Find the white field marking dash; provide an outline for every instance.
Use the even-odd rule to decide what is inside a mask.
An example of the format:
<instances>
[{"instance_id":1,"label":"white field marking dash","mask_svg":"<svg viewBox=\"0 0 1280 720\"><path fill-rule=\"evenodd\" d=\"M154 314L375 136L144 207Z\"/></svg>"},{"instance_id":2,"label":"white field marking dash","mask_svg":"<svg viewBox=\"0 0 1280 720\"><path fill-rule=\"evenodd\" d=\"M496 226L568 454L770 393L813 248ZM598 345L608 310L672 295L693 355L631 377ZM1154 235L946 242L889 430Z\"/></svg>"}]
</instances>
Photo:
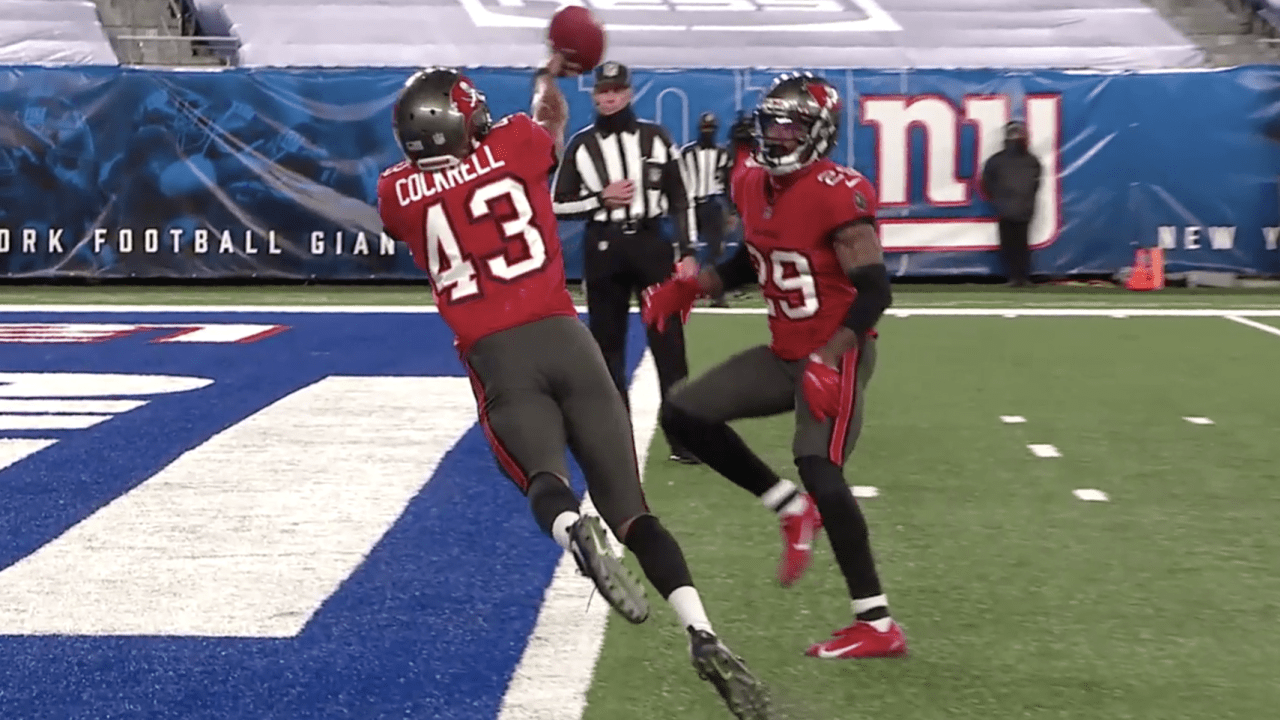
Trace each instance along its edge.
<instances>
[{"instance_id":1,"label":"white field marking dash","mask_svg":"<svg viewBox=\"0 0 1280 720\"><path fill-rule=\"evenodd\" d=\"M611 610L607 602L596 593L592 582L579 574L571 555L564 553L546 592L534 629L505 694L498 720L580 720L586 708L586 696L603 643L605 629ZM633 377L630 388L631 410L637 455L642 477L656 427L660 401L656 369L651 355L647 350ZM581 507L583 513L595 513L594 506L588 496ZM611 544L619 554L622 548L610 532ZM650 603L661 601L648 586Z\"/></svg>"},{"instance_id":2,"label":"white field marking dash","mask_svg":"<svg viewBox=\"0 0 1280 720\"><path fill-rule=\"evenodd\" d=\"M1215 424L1212 419L1205 417L1188 416L1183 418L1186 421L1192 424L1201 425L1211 425Z\"/></svg>"},{"instance_id":3,"label":"white field marking dash","mask_svg":"<svg viewBox=\"0 0 1280 720\"><path fill-rule=\"evenodd\" d=\"M288 395L206 440L40 549L0 572L0 635L146 635L220 637L294 637L363 560L434 473L439 461L477 421L469 379L460 377L329 377Z\"/></svg>"},{"instance_id":4,"label":"white field marking dash","mask_svg":"<svg viewBox=\"0 0 1280 720\"><path fill-rule=\"evenodd\" d=\"M1054 445L1048 444L1029 444L1027 446L1035 456L1042 458L1052 458L1061 457L1061 453Z\"/></svg>"},{"instance_id":5,"label":"white field marking dash","mask_svg":"<svg viewBox=\"0 0 1280 720\"><path fill-rule=\"evenodd\" d=\"M1020 317L1017 314L1013 313L1007 313L1002 316L1004 318L1011 319Z\"/></svg>"},{"instance_id":6,"label":"white field marking dash","mask_svg":"<svg viewBox=\"0 0 1280 720\"><path fill-rule=\"evenodd\" d=\"M1121 313L1116 313L1109 316L1116 319L1128 319L1129 315Z\"/></svg>"},{"instance_id":7,"label":"white field marking dash","mask_svg":"<svg viewBox=\"0 0 1280 720\"><path fill-rule=\"evenodd\" d=\"M55 443L54 439L0 438L0 471L5 468Z\"/></svg>"},{"instance_id":8,"label":"white field marking dash","mask_svg":"<svg viewBox=\"0 0 1280 720\"><path fill-rule=\"evenodd\" d=\"M1091 502L1109 502L1109 496L1105 492L1095 489L1077 489L1073 491L1073 495L1082 501Z\"/></svg>"},{"instance_id":9,"label":"white field marking dash","mask_svg":"<svg viewBox=\"0 0 1280 720\"><path fill-rule=\"evenodd\" d=\"M1241 314L1230 314L1223 316L1227 319L1237 323L1275 335L1280 336L1280 328L1269 325L1242 317ZM1257 313L1243 313L1252 315Z\"/></svg>"},{"instance_id":10,"label":"white field marking dash","mask_svg":"<svg viewBox=\"0 0 1280 720\"><path fill-rule=\"evenodd\" d=\"M1003 415L999 417L1003 423L1010 424L1018 424L1027 422L1025 417L1017 415Z\"/></svg>"},{"instance_id":11,"label":"white field marking dash","mask_svg":"<svg viewBox=\"0 0 1280 720\"><path fill-rule=\"evenodd\" d=\"M851 487L851 492L855 498L874 498L879 496L879 491L877 487L873 486L858 486L856 485Z\"/></svg>"}]
</instances>

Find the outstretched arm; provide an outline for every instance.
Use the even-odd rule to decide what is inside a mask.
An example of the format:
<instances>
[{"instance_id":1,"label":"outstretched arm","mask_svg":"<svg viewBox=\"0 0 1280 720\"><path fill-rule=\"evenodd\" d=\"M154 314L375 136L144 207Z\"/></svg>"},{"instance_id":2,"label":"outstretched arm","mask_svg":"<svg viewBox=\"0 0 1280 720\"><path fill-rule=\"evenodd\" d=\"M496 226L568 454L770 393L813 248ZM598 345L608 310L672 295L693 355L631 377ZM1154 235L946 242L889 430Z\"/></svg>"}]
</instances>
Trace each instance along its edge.
<instances>
[{"instance_id":1,"label":"outstretched arm","mask_svg":"<svg viewBox=\"0 0 1280 720\"><path fill-rule=\"evenodd\" d=\"M822 362L833 367L839 367L839 357L852 348L873 329L885 311L892 303L891 287L878 234L872 222L868 220L846 225L835 232L833 244L841 266L858 293L841 326L824 347L818 350L817 355Z\"/></svg>"},{"instance_id":2,"label":"outstretched arm","mask_svg":"<svg viewBox=\"0 0 1280 720\"><path fill-rule=\"evenodd\" d=\"M532 102L532 118L545 128L554 139L557 157L563 157L565 131L569 117L568 104L556 81L557 78L579 74L578 65L565 61L560 52L553 52L545 66L536 73Z\"/></svg>"}]
</instances>

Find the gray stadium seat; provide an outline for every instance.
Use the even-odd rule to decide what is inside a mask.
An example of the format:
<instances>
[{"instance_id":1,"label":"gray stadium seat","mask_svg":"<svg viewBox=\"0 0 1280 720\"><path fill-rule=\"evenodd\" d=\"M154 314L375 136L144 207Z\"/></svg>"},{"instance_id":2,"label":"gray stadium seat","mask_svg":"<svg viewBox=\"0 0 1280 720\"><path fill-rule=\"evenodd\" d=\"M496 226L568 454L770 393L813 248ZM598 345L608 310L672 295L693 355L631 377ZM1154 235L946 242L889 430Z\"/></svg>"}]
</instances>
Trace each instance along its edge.
<instances>
[{"instance_id":1,"label":"gray stadium seat","mask_svg":"<svg viewBox=\"0 0 1280 720\"><path fill-rule=\"evenodd\" d=\"M96 7L92 0L0 0L0 64L61 64L118 65L118 60L99 19Z\"/></svg>"},{"instance_id":2,"label":"gray stadium seat","mask_svg":"<svg viewBox=\"0 0 1280 720\"><path fill-rule=\"evenodd\" d=\"M653 9L597 11L610 27L610 57L635 64L656 67L1032 67L1138 69L1197 66L1205 53L1139 0L788 0L768 11L672 12L682 0L630 0L628 7L648 6ZM539 62L545 52L545 21L558 4L553 0L322 0L317 4L294 0L197 0L203 12L220 15L230 33L240 38L242 65L349 66L414 66L432 63L463 65L528 66ZM809 3L807 11L778 10L779 5ZM767 3L771 0L723 0L724 4Z\"/></svg>"}]
</instances>

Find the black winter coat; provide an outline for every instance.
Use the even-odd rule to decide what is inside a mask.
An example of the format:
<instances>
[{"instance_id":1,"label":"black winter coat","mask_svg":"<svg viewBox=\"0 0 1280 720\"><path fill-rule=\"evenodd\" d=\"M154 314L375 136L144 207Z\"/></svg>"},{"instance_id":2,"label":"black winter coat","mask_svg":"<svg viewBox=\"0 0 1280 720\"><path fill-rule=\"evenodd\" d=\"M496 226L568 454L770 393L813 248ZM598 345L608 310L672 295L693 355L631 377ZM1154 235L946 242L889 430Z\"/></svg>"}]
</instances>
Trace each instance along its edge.
<instances>
[{"instance_id":1,"label":"black winter coat","mask_svg":"<svg viewBox=\"0 0 1280 720\"><path fill-rule=\"evenodd\" d=\"M983 168L981 183L983 191L995 209L999 219L1020 222L1029 222L1033 215L1042 172L1041 162L1030 152L1006 147L989 158Z\"/></svg>"}]
</instances>

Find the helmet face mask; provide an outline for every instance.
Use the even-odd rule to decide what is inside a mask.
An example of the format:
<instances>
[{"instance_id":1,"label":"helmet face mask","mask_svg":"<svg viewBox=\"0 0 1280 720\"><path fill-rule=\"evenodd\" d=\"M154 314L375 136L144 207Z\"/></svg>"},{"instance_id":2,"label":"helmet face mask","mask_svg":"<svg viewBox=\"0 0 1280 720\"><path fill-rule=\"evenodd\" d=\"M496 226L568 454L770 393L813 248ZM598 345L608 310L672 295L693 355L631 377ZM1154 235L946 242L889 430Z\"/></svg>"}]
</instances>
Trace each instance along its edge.
<instances>
[{"instance_id":1,"label":"helmet face mask","mask_svg":"<svg viewBox=\"0 0 1280 720\"><path fill-rule=\"evenodd\" d=\"M479 141L491 129L492 121L485 97L467 78L454 70L443 68L427 68L416 73L408 79L395 104L393 129L397 140L408 159L420 170L431 172L455 166L471 154Z\"/></svg>"},{"instance_id":2,"label":"helmet face mask","mask_svg":"<svg viewBox=\"0 0 1280 720\"><path fill-rule=\"evenodd\" d=\"M807 73L781 75L761 100L754 113L755 131L758 141L754 159L772 174L783 175L796 171L827 155L834 145L840 122L841 102L837 92L830 82Z\"/></svg>"},{"instance_id":3,"label":"helmet face mask","mask_svg":"<svg viewBox=\"0 0 1280 720\"><path fill-rule=\"evenodd\" d=\"M789 116L760 112L756 116L756 131L759 137L761 152L764 156L776 162L781 162L800 148L808 136L809 130L802 118L794 118Z\"/></svg>"}]
</instances>

